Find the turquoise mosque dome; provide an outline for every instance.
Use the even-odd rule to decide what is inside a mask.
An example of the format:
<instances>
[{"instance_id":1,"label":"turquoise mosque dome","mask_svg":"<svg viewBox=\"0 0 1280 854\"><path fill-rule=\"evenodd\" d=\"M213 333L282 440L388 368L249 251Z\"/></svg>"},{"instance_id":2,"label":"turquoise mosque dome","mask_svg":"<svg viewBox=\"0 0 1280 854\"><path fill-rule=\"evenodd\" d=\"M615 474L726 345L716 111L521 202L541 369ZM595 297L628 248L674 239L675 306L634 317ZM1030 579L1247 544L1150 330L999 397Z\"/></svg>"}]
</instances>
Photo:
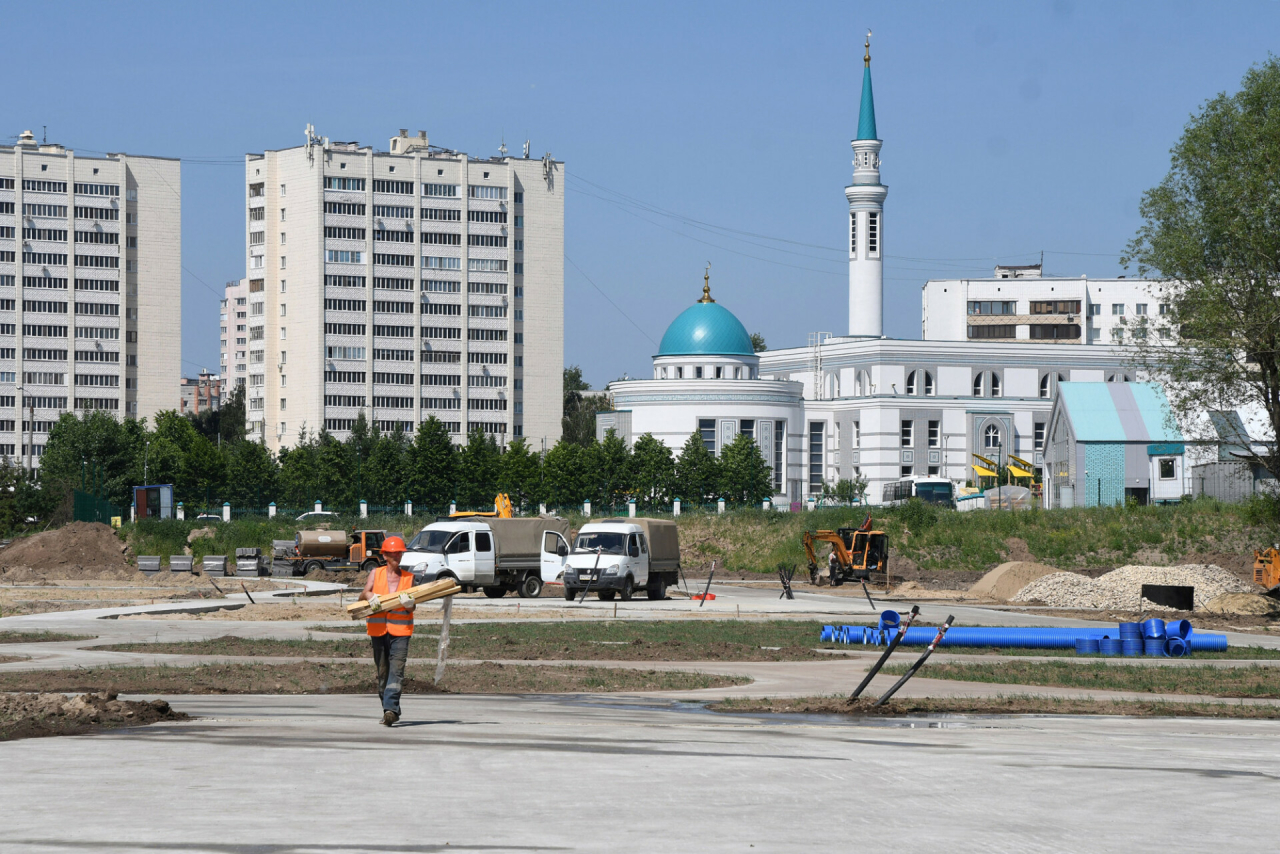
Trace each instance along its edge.
<instances>
[{"instance_id":1,"label":"turquoise mosque dome","mask_svg":"<svg viewBox=\"0 0 1280 854\"><path fill-rule=\"evenodd\" d=\"M743 325L732 312L715 302L710 296L709 283L704 288L703 298L681 313L668 327L661 340L658 356L712 355L725 356L755 356L750 336Z\"/></svg>"}]
</instances>

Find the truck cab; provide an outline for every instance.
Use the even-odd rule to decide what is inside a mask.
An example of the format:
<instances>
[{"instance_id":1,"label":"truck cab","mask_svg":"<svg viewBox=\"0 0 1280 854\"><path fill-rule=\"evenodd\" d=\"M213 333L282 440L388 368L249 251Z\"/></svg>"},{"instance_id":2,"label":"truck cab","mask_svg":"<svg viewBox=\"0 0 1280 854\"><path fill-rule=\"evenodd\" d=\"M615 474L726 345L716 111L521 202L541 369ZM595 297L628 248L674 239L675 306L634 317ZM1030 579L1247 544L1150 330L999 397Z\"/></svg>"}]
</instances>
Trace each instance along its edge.
<instances>
[{"instance_id":1,"label":"truck cab","mask_svg":"<svg viewBox=\"0 0 1280 854\"><path fill-rule=\"evenodd\" d=\"M525 598L537 598L545 583L559 580L569 551L567 522L560 519L508 519L471 517L439 520L424 527L408 544L401 566L414 574L416 584L451 576L465 589L481 589L492 598L499 598L512 590Z\"/></svg>"},{"instance_id":2,"label":"truck cab","mask_svg":"<svg viewBox=\"0 0 1280 854\"><path fill-rule=\"evenodd\" d=\"M570 599L583 590L596 591L600 599L608 601L618 596L625 601L630 600L635 590L645 589L650 599L665 599L667 586L676 582L679 557L674 523L664 520L630 519L614 521L589 522L580 529L564 566L564 598Z\"/></svg>"}]
</instances>

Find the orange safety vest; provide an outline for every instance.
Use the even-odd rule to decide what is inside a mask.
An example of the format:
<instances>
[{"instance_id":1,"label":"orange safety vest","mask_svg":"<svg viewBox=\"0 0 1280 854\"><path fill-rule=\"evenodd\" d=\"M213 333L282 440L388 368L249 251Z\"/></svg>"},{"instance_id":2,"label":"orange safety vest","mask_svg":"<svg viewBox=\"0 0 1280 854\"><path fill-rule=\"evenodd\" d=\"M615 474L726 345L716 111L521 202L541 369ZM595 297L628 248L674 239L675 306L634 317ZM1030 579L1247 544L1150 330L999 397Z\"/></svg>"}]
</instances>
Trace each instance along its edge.
<instances>
[{"instance_id":1,"label":"orange safety vest","mask_svg":"<svg viewBox=\"0 0 1280 854\"><path fill-rule=\"evenodd\" d=\"M378 612L367 617L367 632L369 636L378 637L389 633L393 636L402 637L413 636L413 614L402 607L395 607ZM388 584L387 569L384 565L375 570L372 595L382 596L390 592ZM397 592L403 592L413 586L413 574L402 571Z\"/></svg>"}]
</instances>

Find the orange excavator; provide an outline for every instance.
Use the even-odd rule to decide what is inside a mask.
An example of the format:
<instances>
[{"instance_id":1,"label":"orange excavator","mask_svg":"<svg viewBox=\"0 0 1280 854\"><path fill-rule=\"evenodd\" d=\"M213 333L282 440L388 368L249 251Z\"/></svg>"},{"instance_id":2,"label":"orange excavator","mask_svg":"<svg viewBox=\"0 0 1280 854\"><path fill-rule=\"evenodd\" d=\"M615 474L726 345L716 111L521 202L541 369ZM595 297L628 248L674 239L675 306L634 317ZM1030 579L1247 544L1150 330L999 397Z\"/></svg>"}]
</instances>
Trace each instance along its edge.
<instances>
[{"instance_id":1,"label":"orange excavator","mask_svg":"<svg viewBox=\"0 0 1280 854\"><path fill-rule=\"evenodd\" d=\"M1255 550L1254 577L1255 582L1266 589L1266 594L1275 598L1280 598L1280 546L1274 546L1263 550Z\"/></svg>"},{"instance_id":2,"label":"orange excavator","mask_svg":"<svg viewBox=\"0 0 1280 854\"><path fill-rule=\"evenodd\" d=\"M817 586L828 584L838 586L846 582L867 582L872 572L888 573L888 544L885 532L872 529L871 518L869 514L861 527L841 527L834 531L827 530L805 531L802 536L802 543L808 562L811 583ZM813 547L816 542L825 542L831 545L831 554L834 559L827 562L827 566L822 566Z\"/></svg>"},{"instance_id":3,"label":"orange excavator","mask_svg":"<svg viewBox=\"0 0 1280 854\"><path fill-rule=\"evenodd\" d=\"M512 503L507 493L501 493L495 497L495 511L462 511L451 514L449 518L489 517L504 518L514 518L514 512Z\"/></svg>"}]
</instances>

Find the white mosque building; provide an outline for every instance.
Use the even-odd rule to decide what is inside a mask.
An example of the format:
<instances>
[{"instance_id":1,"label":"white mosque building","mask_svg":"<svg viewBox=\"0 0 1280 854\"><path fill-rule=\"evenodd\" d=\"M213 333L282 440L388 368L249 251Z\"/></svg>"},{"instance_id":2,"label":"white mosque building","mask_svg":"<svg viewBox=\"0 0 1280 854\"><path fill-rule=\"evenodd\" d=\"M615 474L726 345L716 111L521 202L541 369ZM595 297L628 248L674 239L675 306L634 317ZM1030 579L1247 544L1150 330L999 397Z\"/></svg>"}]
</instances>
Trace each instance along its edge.
<instances>
[{"instance_id":1,"label":"white mosque building","mask_svg":"<svg viewBox=\"0 0 1280 854\"><path fill-rule=\"evenodd\" d=\"M696 432L715 454L742 432L752 436L774 471L775 503L799 502L822 492L823 484L860 475L868 480L867 500L878 504L886 484L926 476L947 478L959 486L974 478L978 455L1004 464L1010 455L1042 468L1048 422L1059 382L1122 382L1134 379L1127 340L1164 334L1158 281L1045 277L1040 267L997 267L991 279L929 281L922 290L922 340L887 339L882 333L886 185L882 185L868 44L851 183L844 191L849 207L849 333L842 337L815 332L807 346L754 353L748 333L731 311L713 299L706 280L701 298L675 318L661 340L651 379L616 381L607 386L616 411L597 415L597 436L612 428L629 443L648 432L677 451Z\"/></svg>"}]
</instances>

